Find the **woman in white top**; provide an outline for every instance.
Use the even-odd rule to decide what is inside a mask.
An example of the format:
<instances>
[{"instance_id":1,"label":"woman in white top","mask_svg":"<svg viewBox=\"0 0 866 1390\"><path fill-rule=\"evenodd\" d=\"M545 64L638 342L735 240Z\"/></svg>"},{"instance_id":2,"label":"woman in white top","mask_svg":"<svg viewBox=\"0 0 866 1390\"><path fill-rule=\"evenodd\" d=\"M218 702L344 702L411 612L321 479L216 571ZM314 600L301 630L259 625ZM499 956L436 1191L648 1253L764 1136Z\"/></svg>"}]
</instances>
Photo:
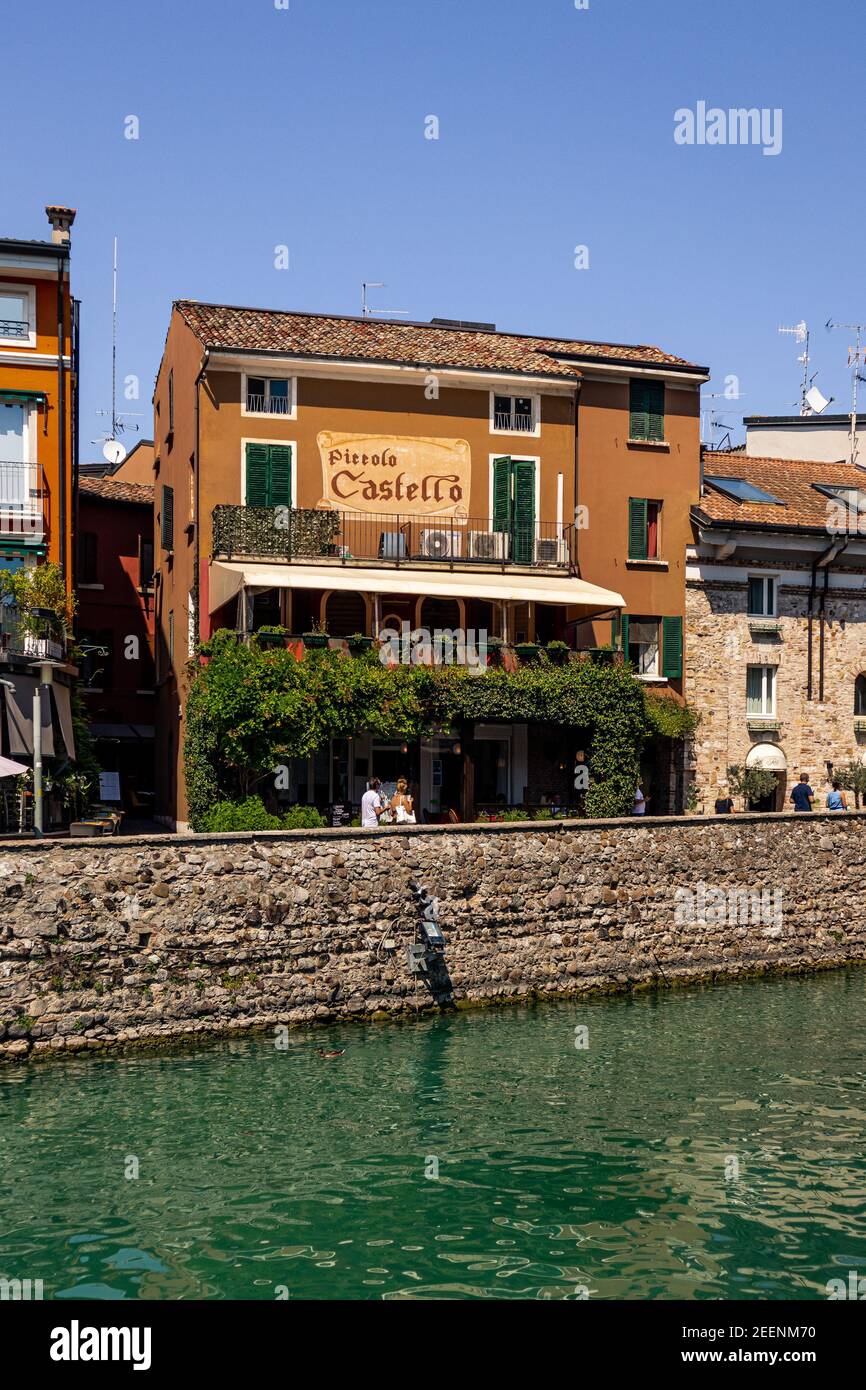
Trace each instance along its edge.
<instances>
[{"instance_id":1,"label":"woman in white top","mask_svg":"<svg viewBox=\"0 0 866 1390\"><path fill-rule=\"evenodd\" d=\"M390 807L394 815L394 819L397 824L415 823L414 802L413 797L409 793L407 780L402 777L397 780L395 793L390 802Z\"/></svg>"}]
</instances>

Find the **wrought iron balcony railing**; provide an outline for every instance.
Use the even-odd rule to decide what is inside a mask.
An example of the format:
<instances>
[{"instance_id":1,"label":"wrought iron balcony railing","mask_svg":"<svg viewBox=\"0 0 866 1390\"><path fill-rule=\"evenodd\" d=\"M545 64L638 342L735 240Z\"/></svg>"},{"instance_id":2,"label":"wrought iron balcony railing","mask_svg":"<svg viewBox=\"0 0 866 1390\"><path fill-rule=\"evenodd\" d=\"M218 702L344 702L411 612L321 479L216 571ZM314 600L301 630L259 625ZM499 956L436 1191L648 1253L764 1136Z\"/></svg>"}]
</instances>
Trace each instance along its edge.
<instances>
[{"instance_id":1,"label":"wrought iron balcony railing","mask_svg":"<svg viewBox=\"0 0 866 1390\"><path fill-rule=\"evenodd\" d=\"M52 621L33 617L26 623L17 607L5 601L0 601L0 651L34 659L63 661L66 653L66 642Z\"/></svg>"},{"instance_id":2,"label":"wrought iron balcony railing","mask_svg":"<svg viewBox=\"0 0 866 1390\"><path fill-rule=\"evenodd\" d=\"M247 393L247 412L262 413L274 415L286 415L290 414L291 403L288 396L267 396L256 393Z\"/></svg>"},{"instance_id":3,"label":"wrought iron balcony railing","mask_svg":"<svg viewBox=\"0 0 866 1390\"><path fill-rule=\"evenodd\" d=\"M494 425L495 429L517 433L526 432L531 433L534 429L534 421L531 413L494 411Z\"/></svg>"},{"instance_id":4,"label":"wrought iron balcony railing","mask_svg":"<svg viewBox=\"0 0 866 1390\"><path fill-rule=\"evenodd\" d=\"M15 319L0 319L0 338L11 339L21 339L25 340L29 339L31 330L29 322Z\"/></svg>"},{"instance_id":5,"label":"wrought iron balcony railing","mask_svg":"<svg viewBox=\"0 0 866 1390\"><path fill-rule=\"evenodd\" d=\"M34 541L42 540L46 532L48 495L43 470L40 464L0 460L0 536L20 537Z\"/></svg>"},{"instance_id":6,"label":"wrought iron balcony railing","mask_svg":"<svg viewBox=\"0 0 866 1390\"><path fill-rule=\"evenodd\" d=\"M439 565L467 570L480 565L498 568L517 566L569 572L574 563L574 527L557 523L506 524L489 518L424 518L382 514L220 505L213 510L213 553L215 557L264 557L303 562L313 559L330 564L375 563L394 567Z\"/></svg>"}]
</instances>

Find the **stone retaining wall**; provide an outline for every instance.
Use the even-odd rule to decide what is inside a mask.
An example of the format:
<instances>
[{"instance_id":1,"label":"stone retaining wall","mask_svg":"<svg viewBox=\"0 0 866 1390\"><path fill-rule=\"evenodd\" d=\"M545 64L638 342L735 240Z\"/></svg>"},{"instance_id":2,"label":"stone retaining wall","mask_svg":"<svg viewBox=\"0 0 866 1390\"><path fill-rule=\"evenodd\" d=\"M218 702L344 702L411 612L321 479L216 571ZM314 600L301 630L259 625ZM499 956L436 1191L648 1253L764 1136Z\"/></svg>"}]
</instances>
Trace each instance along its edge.
<instances>
[{"instance_id":1,"label":"stone retaining wall","mask_svg":"<svg viewBox=\"0 0 866 1390\"><path fill-rule=\"evenodd\" d=\"M822 968L866 959L866 814L663 819L491 826L397 828L58 842L0 842L0 1057L17 1058L249 1028L395 1015L434 1005L406 970L406 946L414 937L415 916L406 885L414 876L440 898L448 964L458 1004L704 980L754 971Z\"/></svg>"}]
</instances>

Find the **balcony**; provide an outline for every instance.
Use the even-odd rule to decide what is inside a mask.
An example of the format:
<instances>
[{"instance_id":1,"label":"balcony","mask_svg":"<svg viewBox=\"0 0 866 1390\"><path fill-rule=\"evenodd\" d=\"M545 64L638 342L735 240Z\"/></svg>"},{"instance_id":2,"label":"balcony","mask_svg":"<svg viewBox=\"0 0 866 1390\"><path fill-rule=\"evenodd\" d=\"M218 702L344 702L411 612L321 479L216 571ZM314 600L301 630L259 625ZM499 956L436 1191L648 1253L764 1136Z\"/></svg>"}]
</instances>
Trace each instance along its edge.
<instances>
[{"instance_id":1,"label":"balcony","mask_svg":"<svg viewBox=\"0 0 866 1390\"><path fill-rule=\"evenodd\" d=\"M15 606L3 601L0 605L0 654L13 655L31 660L64 661L66 656L65 641L57 630L56 623L46 618L33 619L26 625L19 611Z\"/></svg>"},{"instance_id":2,"label":"balcony","mask_svg":"<svg viewBox=\"0 0 866 1390\"><path fill-rule=\"evenodd\" d=\"M48 493L45 485L44 472L40 464L0 460L0 537L19 539L23 542L38 543L45 538Z\"/></svg>"},{"instance_id":3,"label":"balcony","mask_svg":"<svg viewBox=\"0 0 866 1390\"><path fill-rule=\"evenodd\" d=\"M213 554L215 558L266 558L345 567L373 563L391 568L471 569L544 571L562 574L574 573L576 559L573 526L539 521L528 526L504 525L489 518L421 518L414 516L220 505L213 510Z\"/></svg>"},{"instance_id":4,"label":"balcony","mask_svg":"<svg viewBox=\"0 0 866 1390\"><path fill-rule=\"evenodd\" d=\"M496 410L494 414L494 426L496 430L513 433L533 433L535 426L532 414L527 412L509 411L502 411Z\"/></svg>"},{"instance_id":5,"label":"balcony","mask_svg":"<svg viewBox=\"0 0 866 1390\"><path fill-rule=\"evenodd\" d=\"M258 393L248 392L246 408L248 413L279 415L287 416L291 414L291 400L286 396L274 396Z\"/></svg>"}]
</instances>

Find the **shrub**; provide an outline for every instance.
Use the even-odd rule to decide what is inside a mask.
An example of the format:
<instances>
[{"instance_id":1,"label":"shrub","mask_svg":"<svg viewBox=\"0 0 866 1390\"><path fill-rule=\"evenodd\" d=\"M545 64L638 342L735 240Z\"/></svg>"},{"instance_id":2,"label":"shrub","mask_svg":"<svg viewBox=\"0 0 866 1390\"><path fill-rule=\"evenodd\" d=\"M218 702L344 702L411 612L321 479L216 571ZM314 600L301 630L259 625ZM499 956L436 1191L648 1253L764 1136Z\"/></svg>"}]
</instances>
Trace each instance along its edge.
<instances>
[{"instance_id":1,"label":"shrub","mask_svg":"<svg viewBox=\"0 0 866 1390\"><path fill-rule=\"evenodd\" d=\"M325 827L327 823L326 819L313 807L309 806L295 805L284 814L281 821L282 827L288 829L321 828Z\"/></svg>"},{"instance_id":2,"label":"shrub","mask_svg":"<svg viewBox=\"0 0 866 1390\"><path fill-rule=\"evenodd\" d=\"M211 808L202 819L202 829L212 833L263 830L275 830L283 827L280 817L270 814L258 797L252 796L241 802L221 801Z\"/></svg>"}]
</instances>

